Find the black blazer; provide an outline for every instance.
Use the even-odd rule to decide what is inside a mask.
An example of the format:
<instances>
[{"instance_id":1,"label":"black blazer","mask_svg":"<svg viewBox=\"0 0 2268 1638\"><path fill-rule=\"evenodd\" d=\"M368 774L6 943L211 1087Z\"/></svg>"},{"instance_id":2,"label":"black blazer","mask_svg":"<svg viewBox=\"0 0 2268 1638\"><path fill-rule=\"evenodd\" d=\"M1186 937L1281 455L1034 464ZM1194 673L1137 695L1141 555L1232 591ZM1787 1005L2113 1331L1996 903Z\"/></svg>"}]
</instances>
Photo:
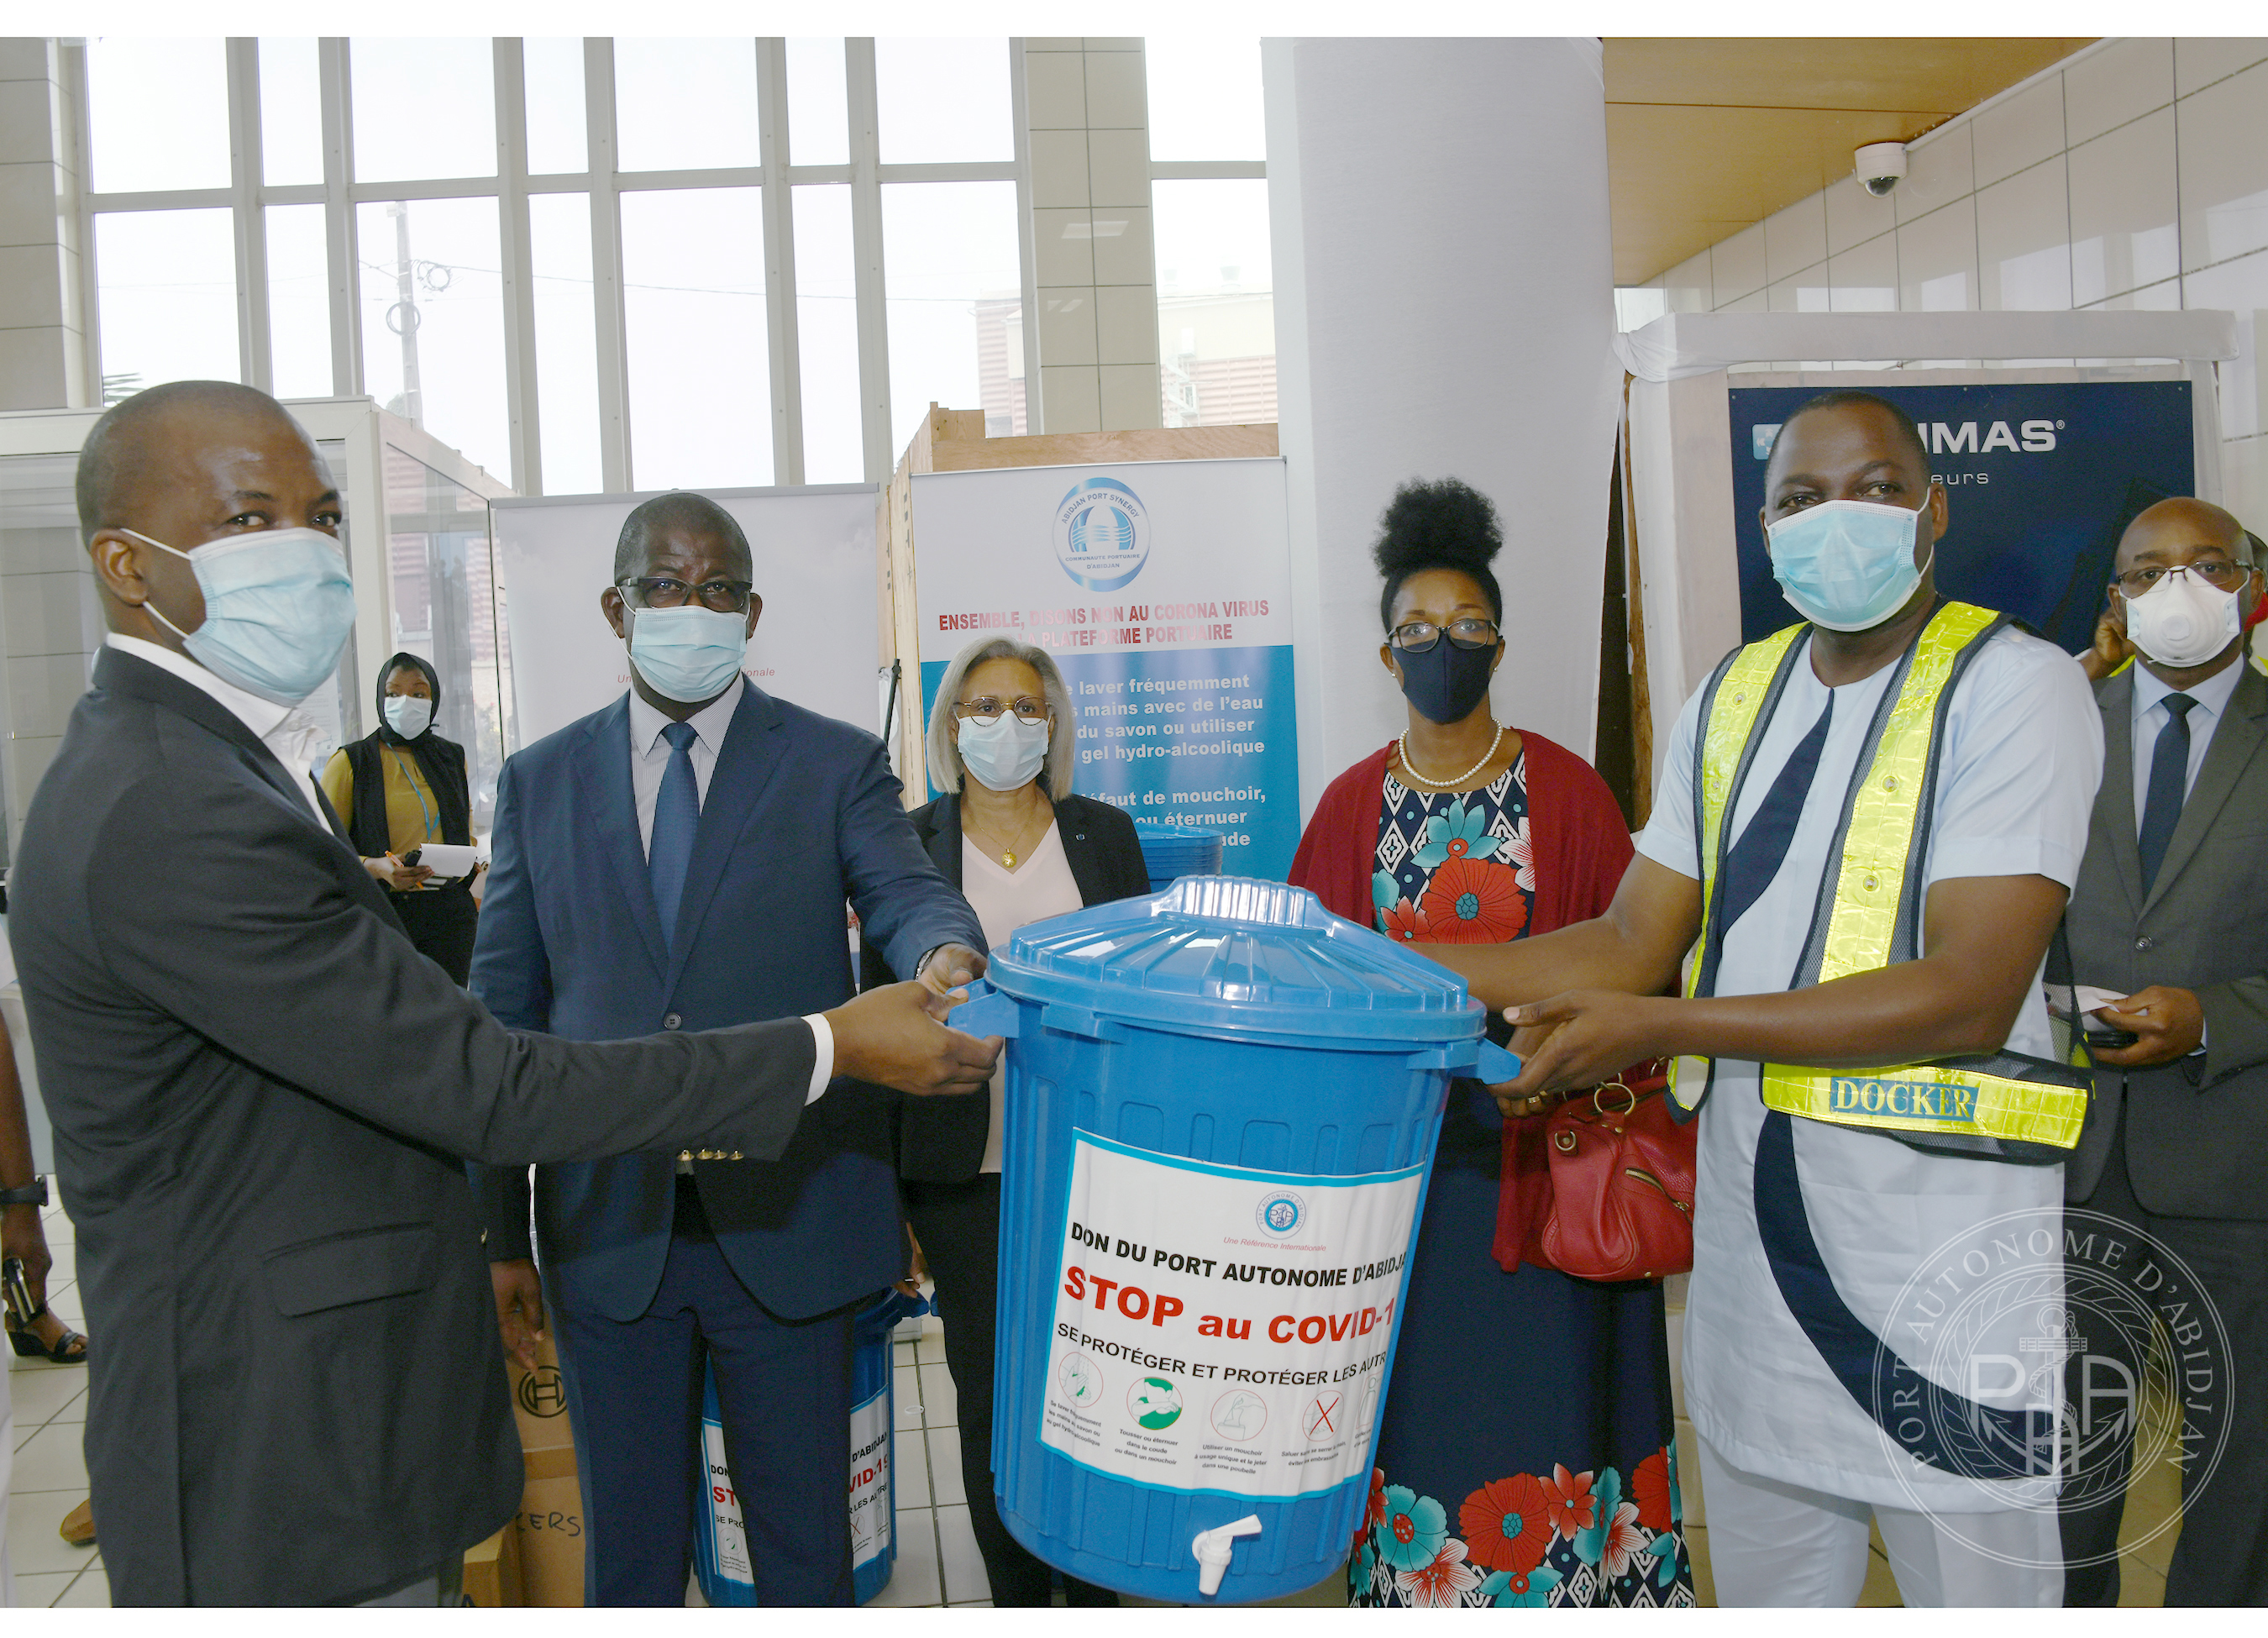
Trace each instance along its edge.
<instances>
[{"instance_id":1,"label":"black blazer","mask_svg":"<svg viewBox=\"0 0 2268 1638\"><path fill-rule=\"evenodd\" d=\"M2077 980L2125 994L2159 984L2195 991L2205 1019L2207 1051L2161 1066L2129 1070L2097 1066L2097 1096L2079 1147L2066 1164L2066 1198L2077 1204L2091 1199L2101 1180L2123 1108L2126 1124L2126 1163L2135 1199L2147 1211L2173 1218L2268 1220L2268 1193L2260 1187L2260 1160L2268 1154L2268 679L2241 658L2242 674L2215 732L2151 889L2142 890L2134 804L2132 738L2133 669L2097 682L2106 749L2104 771L2066 923Z\"/></svg>"},{"instance_id":2,"label":"black blazer","mask_svg":"<svg viewBox=\"0 0 2268 1638\"><path fill-rule=\"evenodd\" d=\"M1055 801L1056 818L1064 849L1085 906L1148 893L1150 879L1132 821L1124 812L1107 803L1071 793ZM990 1129L990 1089L981 1096L952 1099L898 1099L896 1140L899 1175L905 1179L935 1182L962 1182L978 1176ZM926 852L957 891L962 886L962 837L960 794L949 793L915 810L910 815ZM895 978L879 949L861 940L861 991L893 982Z\"/></svg>"},{"instance_id":3,"label":"black blazer","mask_svg":"<svg viewBox=\"0 0 2268 1638\"><path fill-rule=\"evenodd\" d=\"M524 1487L485 1256L460 1155L517 1164L697 1145L777 1156L797 1128L814 1062L809 1030L799 1020L603 1044L509 1032L413 946L338 826L240 720L190 682L107 648L28 808L8 917L63 1191L70 1204L93 1354L85 1451L114 1601L132 1605L350 1604L408 1585L500 1527Z\"/></svg>"}]
</instances>

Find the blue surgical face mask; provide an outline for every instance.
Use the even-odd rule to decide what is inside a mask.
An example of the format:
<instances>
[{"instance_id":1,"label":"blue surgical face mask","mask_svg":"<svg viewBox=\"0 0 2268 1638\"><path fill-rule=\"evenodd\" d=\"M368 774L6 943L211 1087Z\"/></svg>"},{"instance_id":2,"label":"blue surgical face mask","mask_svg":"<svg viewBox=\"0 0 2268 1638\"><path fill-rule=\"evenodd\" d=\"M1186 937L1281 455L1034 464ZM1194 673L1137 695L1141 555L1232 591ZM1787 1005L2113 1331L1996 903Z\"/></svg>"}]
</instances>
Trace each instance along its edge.
<instances>
[{"instance_id":1,"label":"blue surgical face mask","mask_svg":"<svg viewBox=\"0 0 2268 1638\"><path fill-rule=\"evenodd\" d=\"M677 608L629 609L630 660L648 684L665 697L679 703L703 703L719 695L741 671L747 639L746 614L725 614L690 603Z\"/></svg>"},{"instance_id":2,"label":"blue surgical face mask","mask_svg":"<svg viewBox=\"0 0 2268 1638\"><path fill-rule=\"evenodd\" d=\"M1011 711L1005 711L990 725L968 718L959 721L955 742L968 772L987 788L1002 793L1019 789L1036 778L1044 765L1051 734L1049 723L1026 724Z\"/></svg>"},{"instance_id":3,"label":"blue surgical face mask","mask_svg":"<svg viewBox=\"0 0 2268 1638\"><path fill-rule=\"evenodd\" d=\"M190 562L203 596L205 618L196 631L184 632L151 601L143 606L182 640L187 654L223 680L278 705L297 705L335 672L357 617L354 594L342 551L335 537L310 527L248 532L185 552L132 530L119 531Z\"/></svg>"},{"instance_id":4,"label":"blue surgical face mask","mask_svg":"<svg viewBox=\"0 0 2268 1638\"><path fill-rule=\"evenodd\" d=\"M1888 620L1912 596L1934 551L1918 566L1914 553L1926 510L1836 498L1815 505L1770 525L1767 533L1774 575L1788 601L1813 624L1841 632L1863 631Z\"/></svg>"}]
</instances>

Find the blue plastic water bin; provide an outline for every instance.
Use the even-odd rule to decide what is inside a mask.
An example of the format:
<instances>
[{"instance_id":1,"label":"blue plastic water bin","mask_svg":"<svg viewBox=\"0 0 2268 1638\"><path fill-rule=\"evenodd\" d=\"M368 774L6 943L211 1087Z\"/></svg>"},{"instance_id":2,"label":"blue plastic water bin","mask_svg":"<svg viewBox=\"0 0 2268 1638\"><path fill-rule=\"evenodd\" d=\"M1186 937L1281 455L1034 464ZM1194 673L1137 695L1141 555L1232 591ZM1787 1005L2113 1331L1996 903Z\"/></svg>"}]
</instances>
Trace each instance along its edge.
<instances>
[{"instance_id":1,"label":"blue plastic water bin","mask_svg":"<svg viewBox=\"0 0 2268 1638\"><path fill-rule=\"evenodd\" d=\"M1152 891L1161 891L1182 876L1219 874L1222 866L1226 842L1226 833L1138 822L1135 825Z\"/></svg>"},{"instance_id":2,"label":"blue plastic water bin","mask_svg":"<svg viewBox=\"0 0 2268 1638\"><path fill-rule=\"evenodd\" d=\"M863 1605L883 1591L892 1577L898 1549L895 1531L895 1432L892 1332L902 1320L930 1312L929 1302L891 1290L854 1320L851 1435L848 1454L848 1494L853 1525L853 1590L855 1602ZM758 1605L740 1508L726 1466L719 1404L712 1369L704 1369L702 1483L696 1502L695 1570L703 1597L711 1607L750 1607Z\"/></svg>"},{"instance_id":3,"label":"blue plastic water bin","mask_svg":"<svg viewBox=\"0 0 2268 1638\"><path fill-rule=\"evenodd\" d=\"M1518 1061L1483 1039L1484 1010L1454 975L1283 884L1208 875L1182 880L1161 896L1097 906L1023 928L991 955L989 980L953 1018L959 1028L1008 1037L993 1465L999 1510L1014 1537L1056 1568L1127 1594L1183 1603L1246 1603L1297 1593L1337 1569L1365 1509L1408 1265L1450 1080L1459 1072L1508 1080ZM1331 1383L1245 1383L1251 1367L1293 1358L1309 1319L1278 1311L1311 1300L1270 1280L1335 1280L1300 1261L1336 1252L1292 1242L1328 1237L1355 1200L1388 1198L1409 1216L1396 1254L1355 1265L1346 1296L1317 1289L1311 1302L1344 1304L1346 1343L1316 1332L1317 1347L1369 1351L1326 1413ZM1165 1227L1135 1260L1110 1222L1072 1225L1074 1170L1083 1198ZM1217 1592L1201 1592L1200 1536L1249 1519L1257 1533L1204 1538L1204 1555L1227 1559ZM1373 1335L1358 1342L1364 1315L1389 1318L1382 1359ZM1125 1345L1127 1317L1146 1314L1146 1350ZM1147 1198L1129 1191L1144 1178L1163 1180Z\"/></svg>"}]
</instances>

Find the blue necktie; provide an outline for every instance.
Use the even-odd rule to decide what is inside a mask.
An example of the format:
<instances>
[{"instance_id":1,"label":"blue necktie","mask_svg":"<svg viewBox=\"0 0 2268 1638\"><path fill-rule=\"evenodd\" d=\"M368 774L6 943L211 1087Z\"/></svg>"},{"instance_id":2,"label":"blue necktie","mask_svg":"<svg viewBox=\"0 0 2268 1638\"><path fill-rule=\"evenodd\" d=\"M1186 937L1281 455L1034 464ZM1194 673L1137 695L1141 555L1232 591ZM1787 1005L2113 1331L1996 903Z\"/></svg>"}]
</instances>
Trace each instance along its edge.
<instances>
[{"instance_id":1,"label":"blue necktie","mask_svg":"<svg viewBox=\"0 0 2268 1638\"><path fill-rule=\"evenodd\" d=\"M1817 770L1830 722L1835 696L1830 691L1826 708L1792 753L1727 855L1723 869L1718 915L1718 927L1728 932L1769 887L1785 860Z\"/></svg>"},{"instance_id":2,"label":"blue necktie","mask_svg":"<svg viewBox=\"0 0 2268 1638\"><path fill-rule=\"evenodd\" d=\"M2170 714L2154 747L2139 843L2142 887L2147 895L2164 859L2184 804L2191 739L2186 714L2198 703L2187 694L2171 693L2162 701Z\"/></svg>"},{"instance_id":3,"label":"blue necktie","mask_svg":"<svg viewBox=\"0 0 2268 1638\"><path fill-rule=\"evenodd\" d=\"M657 798L648 851L649 874L655 906L666 942L672 945L700 816L699 791L689 753L696 731L687 722L671 722L662 731L672 749Z\"/></svg>"}]
</instances>

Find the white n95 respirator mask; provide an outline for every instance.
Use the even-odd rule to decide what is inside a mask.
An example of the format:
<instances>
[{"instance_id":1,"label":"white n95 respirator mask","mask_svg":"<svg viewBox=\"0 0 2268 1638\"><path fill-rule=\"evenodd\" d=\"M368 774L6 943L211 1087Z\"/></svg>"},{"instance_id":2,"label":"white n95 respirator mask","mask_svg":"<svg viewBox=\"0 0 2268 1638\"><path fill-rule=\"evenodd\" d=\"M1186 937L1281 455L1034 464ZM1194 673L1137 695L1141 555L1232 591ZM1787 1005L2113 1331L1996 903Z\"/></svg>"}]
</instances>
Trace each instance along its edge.
<instances>
[{"instance_id":1,"label":"white n95 respirator mask","mask_svg":"<svg viewBox=\"0 0 2268 1638\"><path fill-rule=\"evenodd\" d=\"M2239 634L2241 624L2237 591L2220 591L2189 572L2178 570L2165 574L2149 593L2125 600L2127 638L2146 658L2163 665L2185 668L2201 664L2220 653Z\"/></svg>"}]
</instances>

